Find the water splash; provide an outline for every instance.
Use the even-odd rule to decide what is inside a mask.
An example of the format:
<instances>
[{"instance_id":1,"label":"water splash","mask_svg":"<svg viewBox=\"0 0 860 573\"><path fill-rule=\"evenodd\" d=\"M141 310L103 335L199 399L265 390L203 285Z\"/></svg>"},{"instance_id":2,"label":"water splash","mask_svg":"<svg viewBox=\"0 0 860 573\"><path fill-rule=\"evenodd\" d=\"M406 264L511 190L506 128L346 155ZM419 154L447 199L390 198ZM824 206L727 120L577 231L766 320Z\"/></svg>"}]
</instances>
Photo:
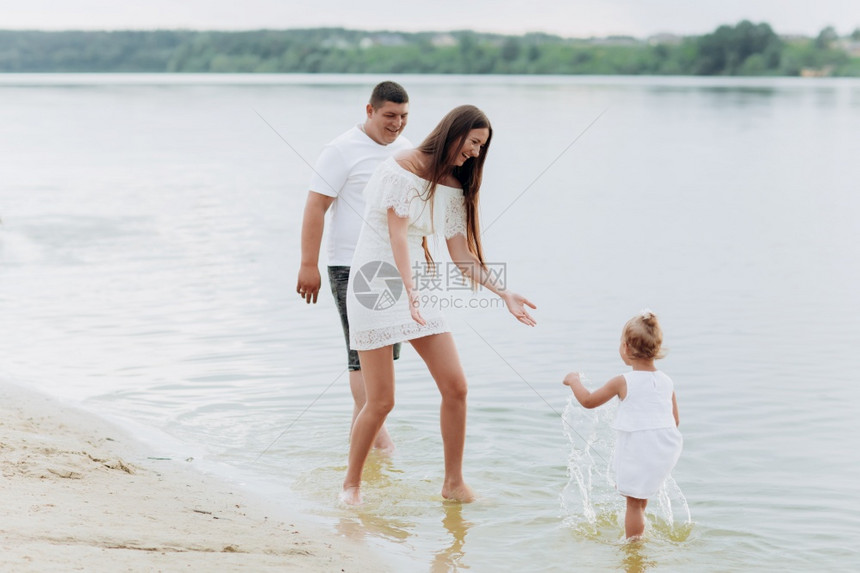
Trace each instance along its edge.
<instances>
[{"instance_id":1,"label":"water splash","mask_svg":"<svg viewBox=\"0 0 860 573\"><path fill-rule=\"evenodd\" d=\"M677 520L687 524L692 522L690 510L687 501L680 488L672 476L670 475L666 480L657 495L661 513L664 519L669 523L675 523L677 514Z\"/></svg>"},{"instance_id":2,"label":"water splash","mask_svg":"<svg viewBox=\"0 0 860 573\"><path fill-rule=\"evenodd\" d=\"M623 527L623 517L626 506L623 497L616 492L611 462L614 451L615 436L610 424L614 418L618 401L613 401L605 406L590 410L581 407L574 397L570 395L562 416L564 432L570 443L570 452L568 460L568 482L561 495L561 504L564 516L564 524L591 538L600 538L615 535L606 530L617 531L618 527ZM657 494L656 504L649 504L649 512L657 512L648 520L659 536L675 541L682 541L688 537L692 528L692 520L688 503L676 481L670 475Z\"/></svg>"},{"instance_id":3,"label":"water splash","mask_svg":"<svg viewBox=\"0 0 860 573\"><path fill-rule=\"evenodd\" d=\"M560 496L566 524L595 534L599 525L617 521L617 513L624 510L623 500L615 490L610 465L614 444L614 436L609 424L614 415L615 403L600 408L589 410L581 407L571 394L562 415L563 429L570 444L568 463L569 481Z\"/></svg>"}]
</instances>

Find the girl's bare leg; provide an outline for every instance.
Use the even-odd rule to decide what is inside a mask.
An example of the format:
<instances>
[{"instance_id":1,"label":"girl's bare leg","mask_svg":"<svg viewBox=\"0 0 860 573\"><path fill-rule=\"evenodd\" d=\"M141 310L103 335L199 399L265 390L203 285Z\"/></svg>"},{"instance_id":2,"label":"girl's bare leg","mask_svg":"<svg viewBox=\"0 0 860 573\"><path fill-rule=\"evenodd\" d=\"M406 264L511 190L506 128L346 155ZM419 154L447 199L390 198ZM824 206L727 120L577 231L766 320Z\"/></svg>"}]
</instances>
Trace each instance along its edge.
<instances>
[{"instance_id":1,"label":"girl's bare leg","mask_svg":"<svg viewBox=\"0 0 860 573\"><path fill-rule=\"evenodd\" d=\"M366 394L363 375L361 370L349 371L349 380L351 392L354 400L354 407L352 421L352 425L350 429L350 436L356 418L364 405L366 400ZM383 425L376 437L372 446L383 452L388 453L392 453L395 449L393 441L390 436L385 425Z\"/></svg>"},{"instance_id":2,"label":"girl's bare leg","mask_svg":"<svg viewBox=\"0 0 860 573\"><path fill-rule=\"evenodd\" d=\"M629 497L626 497L627 505L625 519L625 533L628 540L633 540L641 537L644 532L645 522L645 510L648 500Z\"/></svg>"},{"instance_id":3,"label":"girl's bare leg","mask_svg":"<svg viewBox=\"0 0 860 573\"><path fill-rule=\"evenodd\" d=\"M440 414L440 424L444 448L445 472L442 494L446 499L465 502L471 502L476 497L463 478L462 471L463 452L465 443L467 383L452 336L449 332L412 340L411 343L426 364L440 391L442 398Z\"/></svg>"},{"instance_id":4,"label":"girl's bare leg","mask_svg":"<svg viewBox=\"0 0 860 573\"><path fill-rule=\"evenodd\" d=\"M388 414L394 406L394 366L391 346L367 351L358 351L364 377L364 386L367 400L354 420L351 437L347 471L344 481L341 499L348 504L355 505L361 503L360 488L362 471L368 454Z\"/></svg>"}]
</instances>

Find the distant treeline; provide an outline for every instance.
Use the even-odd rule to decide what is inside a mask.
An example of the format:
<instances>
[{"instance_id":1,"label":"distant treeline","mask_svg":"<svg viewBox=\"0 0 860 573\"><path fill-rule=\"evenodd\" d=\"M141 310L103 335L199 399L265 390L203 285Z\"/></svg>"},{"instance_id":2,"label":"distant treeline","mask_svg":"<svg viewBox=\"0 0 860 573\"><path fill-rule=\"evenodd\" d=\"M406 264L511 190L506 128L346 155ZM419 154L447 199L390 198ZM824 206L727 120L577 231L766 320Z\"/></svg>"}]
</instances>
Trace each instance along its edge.
<instances>
[{"instance_id":1,"label":"distant treeline","mask_svg":"<svg viewBox=\"0 0 860 573\"><path fill-rule=\"evenodd\" d=\"M626 36L583 40L540 34L512 36L465 31L412 33L325 29L270 30L227 32L167 30L159 31L0 31L0 72L142 72L221 73L402 73L483 74L779 75L786 76L809 75L860 76L860 28L847 38L840 38L831 27L825 29L815 38L779 37L768 24L744 21L734 26L722 26L708 35L686 37L663 35L641 40Z\"/></svg>"}]
</instances>

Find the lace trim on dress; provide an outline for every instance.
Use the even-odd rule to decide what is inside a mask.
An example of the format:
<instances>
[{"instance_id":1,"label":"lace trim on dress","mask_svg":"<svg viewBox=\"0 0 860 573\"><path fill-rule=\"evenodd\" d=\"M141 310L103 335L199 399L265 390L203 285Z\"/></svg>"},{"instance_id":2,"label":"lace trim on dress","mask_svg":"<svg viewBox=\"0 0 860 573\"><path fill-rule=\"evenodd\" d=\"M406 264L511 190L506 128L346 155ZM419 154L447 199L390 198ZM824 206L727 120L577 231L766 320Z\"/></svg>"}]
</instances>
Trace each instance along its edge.
<instances>
[{"instance_id":1,"label":"lace trim on dress","mask_svg":"<svg viewBox=\"0 0 860 573\"><path fill-rule=\"evenodd\" d=\"M376 328L364 331L350 332L351 337L350 346L356 350L368 350L378 348L392 344L426 336L450 331L444 318L428 320L426 326L422 326L414 321L408 324L400 324L387 327Z\"/></svg>"},{"instance_id":2,"label":"lace trim on dress","mask_svg":"<svg viewBox=\"0 0 860 573\"><path fill-rule=\"evenodd\" d=\"M421 194L421 190L415 183L396 171L389 170L382 177L381 183L382 193L381 204L384 209L392 208L397 216L402 218L406 218L410 216L410 207L413 201L422 201Z\"/></svg>"},{"instance_id":3,"label":"lace trim on dress","mask_svg":"<svg viewBox=\"0 0 860 573\"><path fill-rule=\"evenodd\" d=\"M445 216L445 238L449 239L459 234L467 236L466 223L465 197L461 196L454 196L447 202Z\"/></svg>"}]
</instances>

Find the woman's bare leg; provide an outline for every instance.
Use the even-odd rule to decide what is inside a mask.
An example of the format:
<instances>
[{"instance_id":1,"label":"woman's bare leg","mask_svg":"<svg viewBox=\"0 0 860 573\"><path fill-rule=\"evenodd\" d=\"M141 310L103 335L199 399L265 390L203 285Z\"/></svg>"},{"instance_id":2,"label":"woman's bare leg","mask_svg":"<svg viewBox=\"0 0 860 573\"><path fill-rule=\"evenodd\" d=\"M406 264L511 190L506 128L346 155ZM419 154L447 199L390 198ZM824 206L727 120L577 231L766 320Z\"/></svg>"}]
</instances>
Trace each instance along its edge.
<instances>
[{"instance_id":1,"label":"woman's bare leg","mask_svg":"<svg viewBox=\"0 0 860 573\"><path fill-rule=\"evenodd\" d=\"M442 398L440 413L440 424L444 448L445 476L442 492L443 497L457 501L470 502L474 500L475 495L463 479L462 466L465 437L467 405L467 382L460 363L453 337L449 332L411 340L411 343L426 364L440 391Z\"/></svg>"},{"instance_id":2,"label":"woman's bare leg","mask_svg":"<svg viewBox=\"0 0 860 573\"><path fill-rule=\"evenodd\" d=\"M344 502L354 505L361 503L360 488L362 471L368 454L388 414L394 406L394 366L391 346L387 346L382 348L358 352L364 376L364 386L366 394L366 402L356 417L352 429L347 472L344 480L341 498Z\"/></svg>"}]
</instances>

